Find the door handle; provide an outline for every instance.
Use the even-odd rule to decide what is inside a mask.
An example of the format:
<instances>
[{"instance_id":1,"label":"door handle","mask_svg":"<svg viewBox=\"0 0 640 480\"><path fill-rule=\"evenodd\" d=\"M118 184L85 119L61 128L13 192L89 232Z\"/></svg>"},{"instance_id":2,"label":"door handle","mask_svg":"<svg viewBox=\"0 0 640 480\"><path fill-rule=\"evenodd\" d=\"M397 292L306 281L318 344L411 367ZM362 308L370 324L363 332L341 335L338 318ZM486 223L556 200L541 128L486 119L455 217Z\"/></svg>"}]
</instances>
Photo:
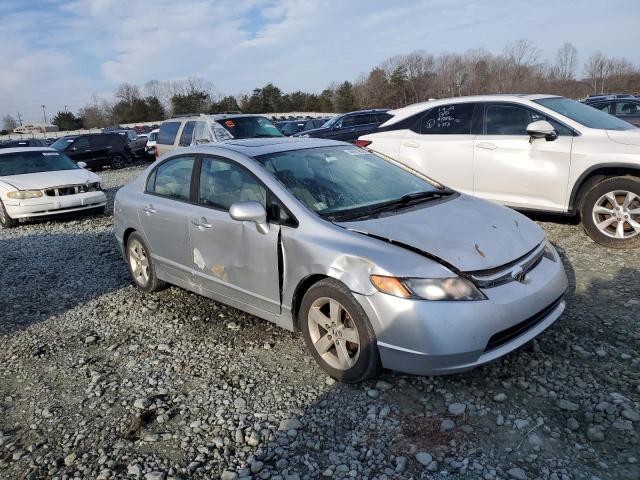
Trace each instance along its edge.
<instances>
[{"instance_id":1,"label":"door handle","mask_svg":"<svg viewBox=\"0 0 640 480\"><path fill-rule=\"evenodd\" d=\"M212 228L212 225L208 223L206 218L205 217L201 217L198 219L193 219L191 222L193 225L198 227L207 229Z\"/></svg>"},{"instance_id":2,"label":"door handle","mask_svg":"<svg viewBox=\"0 0 640 480\"><path fill-rule=\"evenodd\" d=\"M156 210L151 204L146 206L143 209L144 212L148 214L155 214L156 212Z\"/></svg>"},{"instance_id":3,"label":"door handle","mask_svg":"<svg viewBox=\"0 0 640 480\"><path fill-rule=\"evenodd\" d=\"M419 143L414 141L408 141L404 143L404 146L407 147L413 148L417 148L419 147Z\"/></svg>"},{"instance_id":4,"label":"door handle","mask_svg":"<svg viewBox=\"0 0 640 480\"><path fill-rule=\"evenodd\" d=\"M489 142L479 142L481 143L477 143L476 146L478 148L490 150L493 150L497 148L497 145L494 144Z\"/></svg>"}]
</instances>

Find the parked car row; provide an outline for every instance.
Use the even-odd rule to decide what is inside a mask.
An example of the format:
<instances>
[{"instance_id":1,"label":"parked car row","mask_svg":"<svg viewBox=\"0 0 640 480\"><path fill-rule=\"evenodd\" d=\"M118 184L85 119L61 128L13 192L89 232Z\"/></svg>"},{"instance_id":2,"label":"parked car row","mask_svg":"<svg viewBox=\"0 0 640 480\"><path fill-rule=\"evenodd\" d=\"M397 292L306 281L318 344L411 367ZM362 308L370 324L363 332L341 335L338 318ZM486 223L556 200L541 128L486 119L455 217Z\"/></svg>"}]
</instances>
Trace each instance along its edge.
<instances>
[{"instance_id":1,"label":"parked car row","mask_svg":"<svg viewBox=\"0 0 640 480\"><path fill-rule=\"evenodd\" d=\"M498 203L518 209L581 215L585 229L597 242L614 247L637 246L640 239L640 131L630 124L584 104L553 95L494 95L430 101L396 110L369 110L343 114L316 128L287 139L269 119L258 115L226 114L177 117L163 122L156 134L154 152L159 159L115 195L114 232L136 286L149 293L172 283L301 333L312 356L328 374L344 382L358 382L376 375L382 367L415 374L441 374L465 371L505 355L540 334L558 319L565 307L564 295L568 284L562 261L539 227L523 215ZM83 169L82 153L94 160L100 142L108 136L131 158L131 145L118 133L68 137L49 148L0 150L0 224L11 227L22 217L105 207L99 179ZM113 162L112 144L99 158Z\"/></svg>"}]
</instances>

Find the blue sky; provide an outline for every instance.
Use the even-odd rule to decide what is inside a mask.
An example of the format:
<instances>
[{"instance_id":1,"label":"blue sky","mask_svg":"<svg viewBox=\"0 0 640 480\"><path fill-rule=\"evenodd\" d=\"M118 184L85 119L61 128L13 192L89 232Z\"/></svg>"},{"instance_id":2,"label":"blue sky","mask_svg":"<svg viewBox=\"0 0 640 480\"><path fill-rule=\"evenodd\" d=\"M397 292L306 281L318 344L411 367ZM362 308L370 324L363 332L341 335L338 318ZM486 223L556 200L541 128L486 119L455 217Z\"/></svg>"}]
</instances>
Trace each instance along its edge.
<instances>
[{"instance_id":1,"label":"blue sky","mask_svg":"<svg viewBox=\"0 0 640 480\"><path fill-rule=\"evenodd\" d=\"M297 90L320 91L332 81L353 80L390 56L422 50L435 54L481 48L500 54L506 44L523 37L532 40L545 58L553 59L556 51L566 40L577 46L580 67L591 52L596 50L640 64L640 0L617 0L606 4L595 0L482 1L440 0L381 1L377 0L81 0L0 0L0 114L21 112L24 120L40 120L43 103L50 114L67 107L74 111L95 95L109 97L118 84L126 81L142 86L147 80L172 80L196 76L212 82L219 93L236 95L271 81L286 91Z\"/></svg>"}]
</instances>

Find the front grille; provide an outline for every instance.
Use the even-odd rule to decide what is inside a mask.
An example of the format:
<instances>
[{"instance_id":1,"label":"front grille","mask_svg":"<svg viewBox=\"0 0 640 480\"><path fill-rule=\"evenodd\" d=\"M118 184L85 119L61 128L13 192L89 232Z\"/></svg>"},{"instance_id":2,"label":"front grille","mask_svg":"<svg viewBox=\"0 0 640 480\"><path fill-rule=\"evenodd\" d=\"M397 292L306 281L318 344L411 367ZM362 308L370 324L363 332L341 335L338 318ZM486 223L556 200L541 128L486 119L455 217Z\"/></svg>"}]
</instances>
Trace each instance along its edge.
<instances>
[{"instance_id":1,"label":"front grille","mask_svg":"<svg viewBox=\"0 0 640 480\"><path fill-rule=\"evenodd\" d=\"M546 244L542 243L524 256L508 264L498 268L490 270L471 272L466 273L479 288L493 288L516 280L521 282L526 277L527 273L536 268L541 261L545 254L545 248Z\"/></svg>"},{"instance_id":2,"label":"front grille","mask_svg":"<svg viewBox=\"0 0 640 480\"><path fill-rule=\"evenodd\" d=\"M491 337L485 349L485 353L496 349L506 344L512 340L523 334L541 322L559 305L562 300L564 295L562 295L548 306L536 314L521 322L500 332L497 333Z\"/></svg>"},{"instance_id":3,"label":"front grille","mask_svg":"<svg viewBox=\"0 0 640 480\"><path fill-rule=\"evenodd\" d=\"M95 184L78 184L76 185L68 185L56 187L44 190L45 195L51 197L66 196L100 190Z\"/></svg>"}]
</instances>

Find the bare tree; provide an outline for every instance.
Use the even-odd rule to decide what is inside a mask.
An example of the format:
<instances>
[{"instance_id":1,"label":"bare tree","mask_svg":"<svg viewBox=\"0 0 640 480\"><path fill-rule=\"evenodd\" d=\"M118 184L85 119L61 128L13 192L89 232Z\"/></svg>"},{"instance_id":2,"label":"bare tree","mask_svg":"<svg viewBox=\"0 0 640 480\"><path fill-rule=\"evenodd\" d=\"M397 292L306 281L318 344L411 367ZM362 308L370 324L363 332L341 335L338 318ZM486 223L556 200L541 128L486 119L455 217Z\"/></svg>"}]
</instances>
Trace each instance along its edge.
<instances>
[{"instance_id":1,"label":"bare tree","mask_svg":"<svg viewBox=\"0 0 640 480\"><path fill-rule=\"evenodd\" d=\"M556 58L556 66L558 79L564 81L573 80L575 71L577 64L577 50L570 42L565 42L561 48L557 51Z\"/></svg>"},{"instance_id":2,"label":"bare tree","mask_svg":"<svg viewBox=\"0 0 640 480\"><path fill-rule=\"evenodd\" d=\"M591 54L585 66L585 70L593 86L593 93L604 93L605 82L610 73L612 64L610 59L598 51Z\"/></svg>"},{"instance_id":3,"label":"bare tree","mask_svg":"<svg viewBox=\"0 0 640 480\"><path fill-rule=\"evenodd\" d=\"M141 93L139 87L135 85L125 82L118 87L115 93L115 97L125 102L130 104L134 101L141 98Z\"/></svg>"},{"instance_id":4,"label":"bare tree","mask_svg":"<svg viewBox=\"0 0 640 480\"><path fill-rule=\"evenodd\" d=\"M3 130L8 130L6 131L12 132L17 126L17 122L15 118L11 115L9 114L5 114L2 119L3 123Z\"/></svg>"}]
</instances>

